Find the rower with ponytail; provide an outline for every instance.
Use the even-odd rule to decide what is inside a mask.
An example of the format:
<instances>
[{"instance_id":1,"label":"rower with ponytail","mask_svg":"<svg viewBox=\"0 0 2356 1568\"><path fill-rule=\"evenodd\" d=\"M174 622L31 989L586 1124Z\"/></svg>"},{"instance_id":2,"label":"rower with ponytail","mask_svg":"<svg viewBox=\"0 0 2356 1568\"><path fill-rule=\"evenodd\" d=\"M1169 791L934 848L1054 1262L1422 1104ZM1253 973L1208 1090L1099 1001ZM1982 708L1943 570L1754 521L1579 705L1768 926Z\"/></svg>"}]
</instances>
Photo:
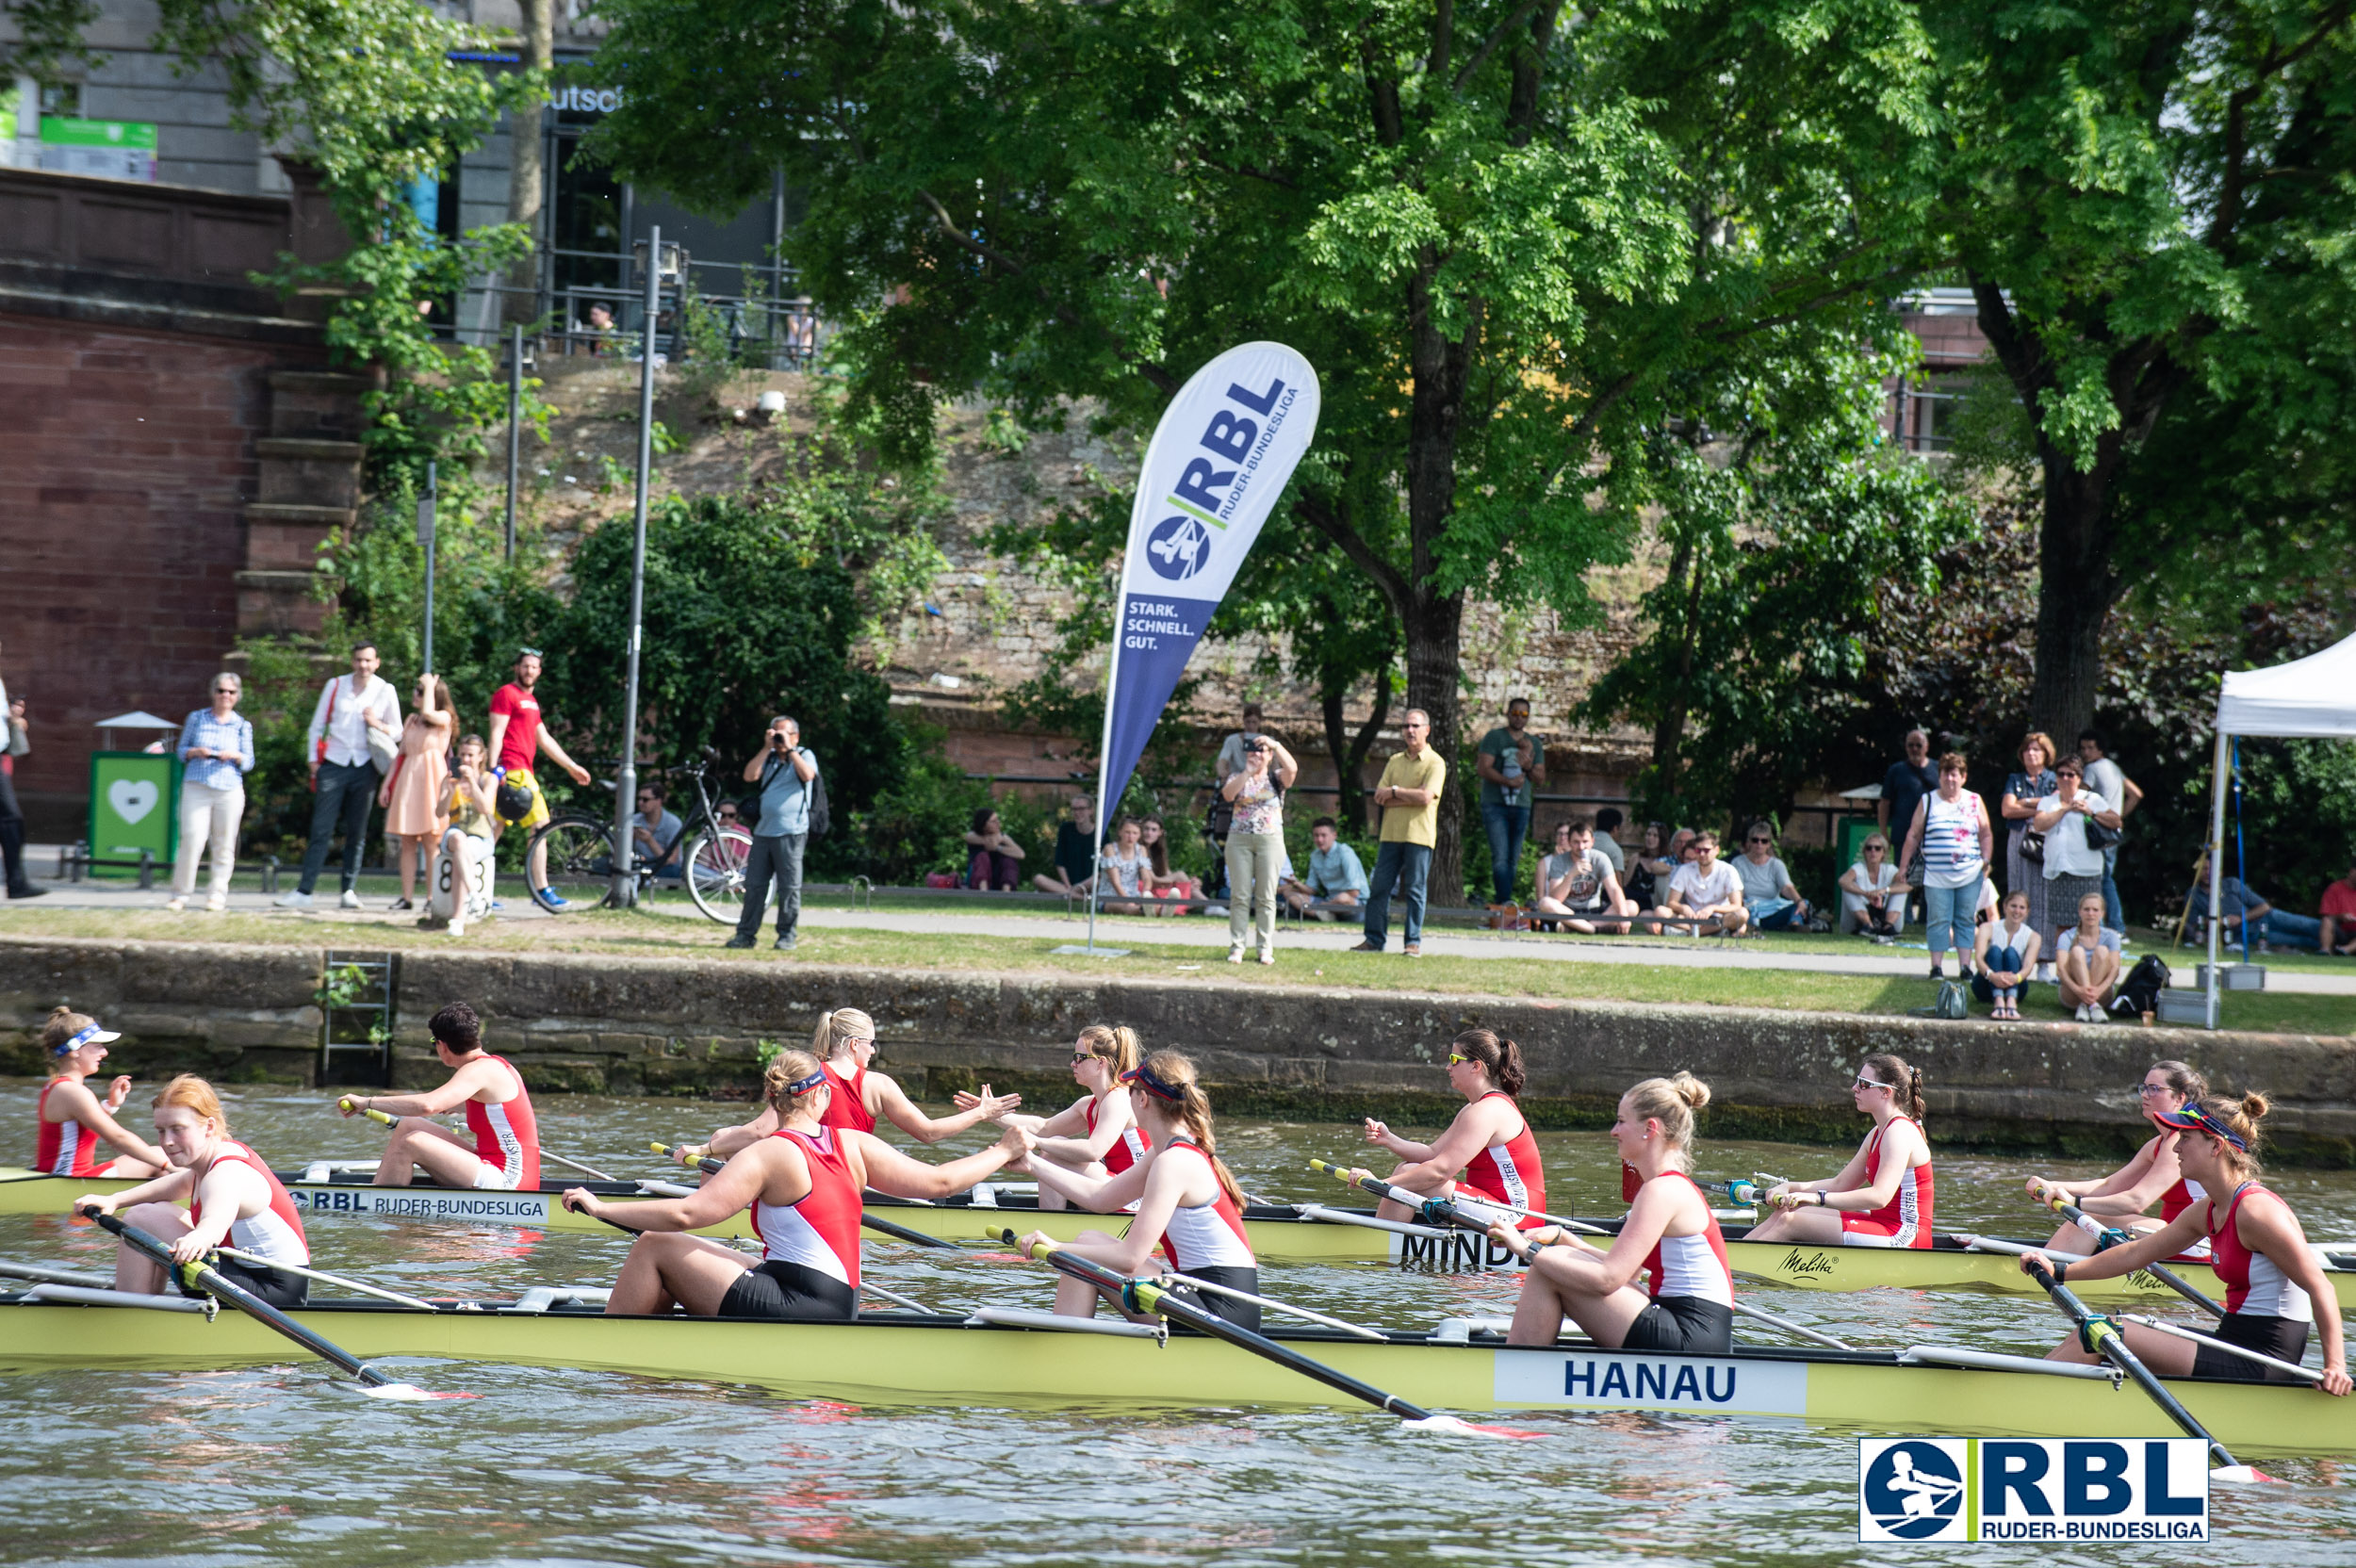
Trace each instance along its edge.
<instances>
[{"instance_id":1,"label":"rower with ponytail","mask_svg":"<svg viewBox=\"0 0 2356 1568\"><path fill-rule=\"evenodd\" d=\"M1092 1178L1113 1177L1132 1168L1146 1152L1146 1139L1136 1120L1122 1078L1141 1060L1141 1043L1131 1027L1096 1024L1083 1029L1072 1044L1072 1077L1087 1091L1064 1109L1048 1118L1014 1113L996 1118L1002 1125L1020 1125L1036 1138L1028 1161L1052 1163ZM1041 1187L1038 1198L1041 1211L1061 1211L1067 1206L1062 1195L1051 1187ZM973 1108L982 1098L961 1090L955 1101L961 1110Z\"/></svg>"},{"instance_id":2,"label":"rower with ponytail","mask_svg":"<svg viewBox=\"0 0 2356 1568\"><path fill-rule=\"evenodd\" d=\"M2078 1208L2108 1226L2138 1233L2156 1232L2207 1196L2205 1188L2184 1174L2178 1156L2179 1134L2161 1126L2126 1165L2094 1184L2065 1184L2039 1176L2027 1179L2026 1194L2037 1203L2062 1202ZM2137 1086L2138 1111L2151 1120L2208 1096L2208 1082L2201 1072L2184 1062L2169 1059L2151 1063ZM2061 1224L2044 1249L2050 1253L2084 1255L2096 1250L2096 1239L2073 1221ZM2156 1200L2161 1212L2155 1219L2145 1212Z\"/></svg>"},{"instance_id":3,"label":"rower with ponytail","mask_svg":"<svg viewBox=\"0 0 2356 1568\"><path fill-rule=\"evenodd\" d=\"M1031 1163L1043 1195L1051 1191L1091 1212L1113 1215L1135 1203L1135 1215L1122 1236L1090 1229L1066 1244L1037 1231L1021 1239L1017 1250L1065 1247L1076 1255L1133 1276L1144 1274L1151 1254L1158 1244L1174 1274L1256 1295L1259 1276L1241 1217L1245 1197L1217 1151L1212 1111L1192 1059L1175 1051L1160 1050L1122 1074L1137 1121L1152 1142L1141 1160L1117 1175L1095 1178L1039 1158ZM1088 1282L1064 1275L1058 1279L1055 1310L1066 1316L1091 1317L1101 1292ZM1256 1331L1260 1313L1258 1304L1214 1292L1195 1300L1203 1309Z\"/></svg>"},{"instance_id":4,"label":"rower with ponytail","mask_svg":"<svg viewBox=\"0 0 2356 1568\"><path fill-rule=\"evenodd\" d=\"M1782 1183L1766 1196L1777 1210L1747 1233L1750 1240L1919 1249L1933 1246L1934 1187L1931 1159L1923 1128L1923 1072L1891 1053L1868 1055L1851 1085L1856 1108L1872 1118L1874 1125L1849 1164L1833 1179L1809 1183Z\"/></svg>"},{"instance_id":5,"label":"rower with ponytail","mask_svg":"<svg viewBox=\"0 0 2356 1568\"><path fill-rule=\"evenodd\" d=\"M1450 1088L1467 1102L1440 1137L1428 1146L1395 1135L1383 1120L1368 1118L1365 1123L1366 1141L1383 1146L1404 1161L1385 1178L1392 1184L1429 1196L1455 1196L1483 1199L1519 1210L1545 1211L1546 1204L1543 1167L1534 1136L1516 1102L1527 1077L1521 1048L1512 1039L1483 1027L1461 1033L1450 1044L1447 1070ZM1400 1221L1414 1217L1408 1206L1385 1198L1377 1208L1378 1217ZM1523 1230L1544 1222L1513 1214L1508 1221ZM1360 1181L1372 1173L1355 1168L1350 1178Z\"/></svg>"}]
</instances>

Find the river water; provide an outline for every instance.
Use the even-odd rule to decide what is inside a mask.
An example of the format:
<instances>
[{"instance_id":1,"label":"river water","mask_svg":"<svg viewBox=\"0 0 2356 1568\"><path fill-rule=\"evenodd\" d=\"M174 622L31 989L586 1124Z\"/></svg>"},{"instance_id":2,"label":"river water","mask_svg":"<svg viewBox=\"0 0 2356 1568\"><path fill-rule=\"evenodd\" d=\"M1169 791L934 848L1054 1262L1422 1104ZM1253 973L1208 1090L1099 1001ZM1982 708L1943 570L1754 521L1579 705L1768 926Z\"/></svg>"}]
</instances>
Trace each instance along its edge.
<instances>
[{"instance_id":1,"label":"river water","mask_svg":"<svg viewBox=\"0 0 2356 1568\"><path fill-rule=\"evenodd\" d=\"M389 1405L362 1398L308 1363L224 1373L79 1372L0 1376L0 1563L372 1564L689 1564L1095 1565L1196 1560L1222 1564L1693 1563L1792 1568L1885 1560L1857 1540L1855 1433L1699 1418L1515 1413L1513 1424L1547 1434L1525 1444L1408 1432L1374 1413L1041 1411L845 1406L734 1386L495 1365L411 1366L408 1376L483 1396L468 1403ZM319 1217L309 1225L318 1265L421 1294L508 1295L532 1283L611 1283L626 1238ZM1953 1293L1785 1291L1744 1284L1744 1300L1868 1346L1936 1341L2039 1353L2060 1335L2062 1321L2042 1300ZM2303 1565L2356 1563L2356 1466L2331 1460L2267 1461L2287 1487L2218 1489L2210 1558ZM1513 1308L1510 1278L1416 1276L1371 1266L1276 1266L1263 1288L1312 1307L1394 1327ZM656 1100L553 1097L536 1102L546 1145L619 1174L657 1174L645 1142L697 1138L744 1108ZM1042 1267L870 1242L867 1266L878 1282L940 1306L1050 1304ZM1305 1160L1361 1158L1354 1127L1232 1120L1220 1144L1247 1188L1281 1198L1337 1200ZM330 1114L323 1095L239 1091L227 1103L236 1133L279 1165L378 1153L382 1135ZM2019 1184L2027 1174L2086 1175L2093 1168L1943 1154L1938 1163L1940 1226L2038 1234ZM1614 1213L1618 1169L1600 1134L1540 1134L1555 1212ZM0 1216L0 1256L106 1271L110 1243L57 1217ZM2287 1171L2273 1179L2317 1236L2356 1236L2356 1173ZM1721 1143L1698 1152L1704 1175L1830 1175L1840 1150ZM0 1081L0 1127L24 1130L24 1150L0 1137L0 1159L28 1159L35 1084ZM2042 1549L2054 1563L2141 1561L2148 1548ZM1983 1560L2008 1547L1906 1548L1909 1560ZM1890 1431L1937 1430L1936 1413L1891 1412Z\"/></svg>"}]
</instances>

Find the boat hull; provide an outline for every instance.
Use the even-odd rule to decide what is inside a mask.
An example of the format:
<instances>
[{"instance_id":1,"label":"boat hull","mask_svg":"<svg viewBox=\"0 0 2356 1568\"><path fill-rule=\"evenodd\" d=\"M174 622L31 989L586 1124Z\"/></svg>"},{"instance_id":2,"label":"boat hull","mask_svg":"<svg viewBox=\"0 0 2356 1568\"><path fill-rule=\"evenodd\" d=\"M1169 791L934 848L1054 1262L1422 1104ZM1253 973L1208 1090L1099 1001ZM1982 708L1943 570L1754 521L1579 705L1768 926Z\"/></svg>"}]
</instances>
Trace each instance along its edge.
<instances>
[{"instance_id":1,"label":"boat hull","mask_svg":"<svg viewBox=\"0 0 2356 1568\"><path fill-rule=\"evenodd\" d=\"M881 1313L849 1325L590 1315L583 1312L419 1311L341 1303L300 1310L296 1317L340 1347L368 1360L408 1358L572 1368L765 1386L789 1395L885 1404L1199 1408L1350 1406L1345 1396L1222 1342L1184 1334L1154 1340L971 1324L953 1318ZM1867 1430L1976 1435L2138 1438L2179 1434L2134 1385L2004 1371L1906 1365L1886 1354L1749 1350L1728 1357L1625 1354L1575 1344L1530 1350L1401 1334L1383 1344L1306 1332L1278 1337L1328 1365L1428 1408L1457 1412L1629 1411L1686 1416L1767 1418ZM0 1298L0 1370L197 1369L304 1363L283 1337L230 1310L209 1323L202 1315L111 1307L18 1303ZM2168 1386L2235 1453L2356 1453L2356 1405L2300 1387L2175 1380ZM408 1369L405 1375L441 1389L464 1389L465 1374ZM1934 1413L1924 1423L1892 1427L1891 1413Z\"/></svg>"}]
</instances>

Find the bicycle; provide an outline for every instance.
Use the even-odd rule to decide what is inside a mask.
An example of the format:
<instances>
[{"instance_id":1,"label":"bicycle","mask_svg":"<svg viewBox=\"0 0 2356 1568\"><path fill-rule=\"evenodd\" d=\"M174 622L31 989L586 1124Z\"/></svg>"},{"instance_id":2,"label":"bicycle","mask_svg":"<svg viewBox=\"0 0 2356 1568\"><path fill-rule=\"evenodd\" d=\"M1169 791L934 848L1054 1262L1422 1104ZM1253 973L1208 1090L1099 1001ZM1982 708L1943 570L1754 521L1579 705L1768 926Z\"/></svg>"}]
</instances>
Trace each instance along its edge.
<instances>
[{"instance_id":1,"label":"bicycle","mask_svg":"<svg viewBox=\"0 0 2356 1568\"><path fill-rule=\"evenodd\" d=\"M675 858L660 870L633 852L631 868L642 898L660 881L677 877L699 911L716 923L734 925L740 918L745 891L744 867L753 843L748 829L720 816L720 807L728 803L716 794L715 769L725 768L725 758L707 745L702 760L668 771L693 789L693 807ZM535 903L551 914L604 901L612 886L611 820L577 808L557 813L532 836L526 852L526 880ZM545 866L545 876L535 879L530 869L536 862ZM599 779L602 788L614 789L613 779Z\"/></svg>"}]
</instances>

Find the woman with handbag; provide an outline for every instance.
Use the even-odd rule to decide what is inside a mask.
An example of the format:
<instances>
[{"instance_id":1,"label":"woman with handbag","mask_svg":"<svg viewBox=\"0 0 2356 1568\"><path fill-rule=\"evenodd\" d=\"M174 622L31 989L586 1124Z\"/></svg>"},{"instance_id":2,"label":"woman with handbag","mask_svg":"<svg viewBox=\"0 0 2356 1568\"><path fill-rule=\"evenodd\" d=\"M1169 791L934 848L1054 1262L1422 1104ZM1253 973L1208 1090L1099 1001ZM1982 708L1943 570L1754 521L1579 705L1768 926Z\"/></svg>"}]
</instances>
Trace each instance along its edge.
<instances>
[{"instance_id":1,"label":"woman with handbag","mask_svg":"<svg viewBox=\"0 0 2356 1568\"><path fill-rule=\"evenodd\" d=\"M2100 895L2104 866L2103 847L2116 841L2121 816L2109 801L2083 787L2083 765L2076 758L2064 758L2054 771L2055 788L2037 801L2029 830L2043 836L2040 881L2050 915L2039 915L2036 896L2032 893L2032 920L2045 939L2048 953L2060 956L2059 931L2076 921L2080 901L2088 890ZM2087 1010L2082 998L2077 1009L2082 1021L2086 1020Z\"/></svg>"},{"instance_id":2,"label":"woman with handbag","mask_svg":"<svg viewBox=\"0 0 2356 1568\"><path fill-rule=\"evenodd\" d=\"M1264 732L1245 737L1243 769L1229 776L1220 788L1221 798L1235 808L1225 856L1229 890L1230 963L1241 964L1248 932L1255 937L1259 963L1272 965L1277 886L1284 858L1282 833L1282 797L1297 777L1298 763L1281 743Z\"/></svg>"},{"instance_id":3,"label":"woman with handbag","mask_svg":"<svg viewBox=\"0 0 2356 1568\"><path fill-rule=\"evenodd\" d=\"M1969 765L1961 752L1950 752L1939 758L1938 788L1921 798L1898 864L1914 864L1919 855L1925 874L1926 935L1932 980L1943 979L1942 954L1952 948L1956 954L1959 978L1968 973L1975 940L1975 916L1988 859L1993 850L1993 834L1985 804L1978 795L1963 787Z\"/></svg>"},{"instance_id":4,"label":"woman with handbag","mask_svg":"<svg viewBox=\"0 0 2356 1568\"><path fill-rule=\"evenodd\" d=\"M422 856L428 867L449 824L439 806L443 784L449 776L448 759L454 717L450 689L439 675L420 675L415 692L417 708L405 718L392 769L378 792L378 804L386 809L384 832L400 841L401 896L390 907L397 911L414 910L417 865Z\"/></svg>"},{"instance_id":5,"label":"woman with handbag","mask_svg":"<svg viewBox=\"0 0 2356 1568\"><path fill-rule=\"evenodd\" d=\"M2030 900L2030 923L2047 938L2048 955L2054 925L2048 916L2048 890L2041 871L2045 840L2031 825L2040 800L2053 792L2055 776L2052 767L2055 754L2052 740L2040 731L2025 735L2017 752L2021 766L2006 777L2001 808L2006 826L2005 891L2025 890ZM2050 958L2037 966L2036 980L2053 984L2054 976Z\"/></svg>"}]
</instances>

